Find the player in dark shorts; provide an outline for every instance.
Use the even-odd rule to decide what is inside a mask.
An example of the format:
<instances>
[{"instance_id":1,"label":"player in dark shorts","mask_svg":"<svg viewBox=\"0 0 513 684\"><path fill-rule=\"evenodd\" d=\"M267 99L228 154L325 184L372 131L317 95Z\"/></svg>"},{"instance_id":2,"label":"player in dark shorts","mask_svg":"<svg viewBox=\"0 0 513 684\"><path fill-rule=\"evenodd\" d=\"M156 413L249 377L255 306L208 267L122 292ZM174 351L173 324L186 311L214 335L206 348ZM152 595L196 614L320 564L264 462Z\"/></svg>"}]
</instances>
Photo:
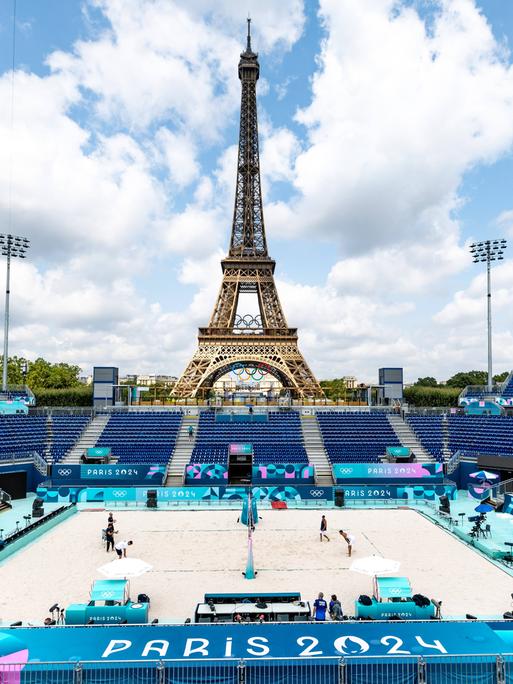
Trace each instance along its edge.
<instances>
[{"instance_id":1,"label":"player in dark shorts","mask_svg":"<svg viewBox=\"0 0 513 684\"><path fill-rule=\"evenodd\" d=\"M326 515L322 515L320 529L320 539L321 543L323 541L323 537L325 537L327 541L331 541L330 540L326 533L327 531L327 520L325 516Z\"/></svg>"}]
</instances>

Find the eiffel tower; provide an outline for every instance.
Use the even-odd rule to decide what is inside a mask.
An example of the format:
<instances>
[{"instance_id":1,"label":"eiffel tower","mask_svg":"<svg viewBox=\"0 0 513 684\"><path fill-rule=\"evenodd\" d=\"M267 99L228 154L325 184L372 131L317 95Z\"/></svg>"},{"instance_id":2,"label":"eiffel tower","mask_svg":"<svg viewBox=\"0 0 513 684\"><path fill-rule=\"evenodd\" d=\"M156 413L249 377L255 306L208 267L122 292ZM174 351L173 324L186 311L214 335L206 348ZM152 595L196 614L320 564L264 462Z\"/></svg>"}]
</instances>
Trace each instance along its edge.
<instances>
[{"instance_id":1,"label":"eiffel tower","mask_svg":"<svg viewBox=\"0 0 513 684\"><path fill-rule=\"evenodd\" d=\"M174 394L178 397L207 397L216 380L232 370L242 368L261 368L278 379L292 397L323 396L322 389L299 351L297 329L288 327L277 292L274 279L275 261L268 256L264 225L261 190L257 117L256 84L259 77L258 55L251 49L250 19L248 19L247 47L240 57L238 73L241 84L241 110L235 202L229 255L221 261L223 278L219 293L208 327L199 329L198 349L175 387ZM256 316L248 314L240 316L237 312L240 293L256 293L260 314Z\"/></svg>"}]
</instances>

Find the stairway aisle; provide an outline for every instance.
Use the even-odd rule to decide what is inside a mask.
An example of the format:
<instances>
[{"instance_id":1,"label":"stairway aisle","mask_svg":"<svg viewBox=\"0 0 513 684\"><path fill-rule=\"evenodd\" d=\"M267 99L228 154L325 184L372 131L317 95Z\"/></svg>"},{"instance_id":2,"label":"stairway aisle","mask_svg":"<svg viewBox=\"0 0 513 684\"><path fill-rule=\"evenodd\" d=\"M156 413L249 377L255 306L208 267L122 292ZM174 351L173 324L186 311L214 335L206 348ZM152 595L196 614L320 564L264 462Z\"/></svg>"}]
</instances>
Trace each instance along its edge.
<instances>
[{"instance_id":1,"label":"stairway aisle","mask_svg":"<svg viewBox=\"0 0 513 684\"><path fill-rule=\"evenodd\" d=\"M316 484L321 486L324 485L333 485L331 465L328 459L317 419L315 415L301 415L301 423L305 449L306 449L309 461L314 467Z\"/></svg>"},{"instance_id":2,"label":"stairway aisle","mask_svg":"<svg viewBox=\"0 0 513 684\"><path fill-rule=\"evenodd\" d=\"M185 466L189 463L196 440L198 424L198 415L187 415L183 418L173 454L168 465L168 475L164 486L182 486L184 481ZM192 440L189 436L188 431L190 425L194 430L194 434Z\"/></svg>"},{"instance_id":3,"label":"stairway aisle","mask_svg":"<svg viewBox=\"0 0 513 684\"><path fill-rule=\"evenodd\" d=\"M410 448L413 453L416 457L417 461L422 462L431 462L434 460L430 453L424 448L414 432L401 416L394 414L388 414L388 420L402 446Z\"/></svg>"},{"instance_id":4,"label":"stairway aisle","mask_svg":"<svg viewBox=\"0 0 513 684\"><path fill-rule=\"evenodd\" d=\"M442 418L442 439L443 445L442 450L444 462L446 462L450 459L451 455L451 450L449 444L449 424L448 419L445 414Z\"/></svg>"},{"instance_id":5,"label":"stairway aisle","mask_svg":"<svg viewBox=\"0 0 513 684\"><path fill-rule=\"evenodd\" d=\"M78 464L80 463L80 458L86 449L94 447L110 419L110 414L98 414L87 426L77 442L75 444L67 453L62 461L63 463Z\"/></svg>"}]
</instances>

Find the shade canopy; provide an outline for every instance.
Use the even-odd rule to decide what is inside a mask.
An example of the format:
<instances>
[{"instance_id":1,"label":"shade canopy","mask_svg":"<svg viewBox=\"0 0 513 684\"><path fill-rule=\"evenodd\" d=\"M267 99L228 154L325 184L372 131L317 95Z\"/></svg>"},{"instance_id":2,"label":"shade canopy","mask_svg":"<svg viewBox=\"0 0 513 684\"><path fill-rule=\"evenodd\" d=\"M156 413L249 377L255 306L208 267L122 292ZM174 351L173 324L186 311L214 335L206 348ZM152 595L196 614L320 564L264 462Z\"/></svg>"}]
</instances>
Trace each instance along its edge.
<instances>
[{"instance_id":1,"label":"shade canopy","mask_svg":"<svg viewBox=\"0 0 513 684\"><path fill-rule=\"evenodd\" d=\"M475 479L489 481L497 479L500 477L498 474L483 470L468 474L470 475L468 476Z\"/></svg>"},{"instance_id":2,"label":"shade canopy","mask_svg":"<svg viewBox=\"0 0 513 684\"><path fill-rule=\"evenodd\" d=\"M400 562L378 556L369 556L354 561L350 567L351 571L357 572L371 576L390 573L399 571L400 566Z\"/></svg>"},{"instance_id":3,"label":"shade canopy","mask_svg":"<svg viewBox=\"0 0 513 684\"><path fill-rule=\"evenodd\" d=\"M152 566L144 561L136 558L125 558L121 559L117 559L102 566L97 570L102 574L111 579L122 578L128 578L137 577L144 574L152 569Z\"/></svg>"}]
</instances>

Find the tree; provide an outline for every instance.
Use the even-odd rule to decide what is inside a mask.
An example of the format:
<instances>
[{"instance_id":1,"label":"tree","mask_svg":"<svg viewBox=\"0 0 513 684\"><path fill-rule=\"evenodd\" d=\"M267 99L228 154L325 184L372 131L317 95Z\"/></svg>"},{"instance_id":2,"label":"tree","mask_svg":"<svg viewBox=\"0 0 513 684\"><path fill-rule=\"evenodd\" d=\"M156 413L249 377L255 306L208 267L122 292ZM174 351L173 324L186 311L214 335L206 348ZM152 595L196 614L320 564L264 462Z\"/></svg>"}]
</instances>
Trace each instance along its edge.
<instances>
[{"instance_id":1,"label":"tree","mask_svg":"<svg viewBox=\"0 0 513 684\"><path fill-rule=\"evenodd\" d=\"M404 390L404 398L407 403L413 406L420 407L453 407L458 406L458 399L461 389L450 387L420 387L415 385Z\"/></svg>"},{"instance_id":2,"label":"tree","mask_svg":"<svg viewBox=\"0 0 513 684\"><path fill-rule=\"evenodd\" d=\"M341 399L345 397L346 387L344 379L335 379L331 380L324 380L320 381L320 385L328 399L333 400Z\"/></svg>"},{"instance_id":3,"label":"tree","mask_svg":"<svg viewBox=\"0 0 513 684\"><path fill-rule=\"evenodd\" d=\"M509 373L510 372L506 371L504 372L493 376L493 381L496 383L501 383L505 381L509 374Z\"/></svg>"},{"instance_id":4,"label":"tree","mask_svg":"<svg viewBox=\"0 0 513 684\"><path fill-rule=\"evenodd\" d=\"M53 364L41 358L37 358L34 362L30 363L27 375L27 383L30 387L37 388L60 389L76 387L80 385L79 376L81 370L79 366L62 363Z\"/></svg>"},{"instance_id":5,"label":"tree","mask_svg":"<svg viewBox=\"0 0 513 684\"><path fill-rule=\"evenodd\" d=\"M416 379L418 380L414 383L414 386L419 387L437 387L438 385L437 381L434 377L428 376L420 378Z\"/></svg>"},{"instance_id":6,"label":"tree","mask_svg":"<svg viewBox=\"0 0 513 684\"><path fill-rule=\"evenodd\" d=\"M446 384L448 387L463 388L469 385L483 385L487 384L487 375L486 371L480 371L475 370L467 372L459 372L448 379Z\"/></svg>"},{"instance_id":7,"label":"tree","mask_svg":"<svg viewBox=\"0 0 513 684\"><path fill-rule=\"evenodd\" d=\"M8 385L20 385L24 383L33 388L66 389L80 386L79 377L81 370L79 366L65 363L57 363L53 364L41 358L39 358L32 362L22 357L9 357L8 364Z\"/></svg>"}]
</instances>

